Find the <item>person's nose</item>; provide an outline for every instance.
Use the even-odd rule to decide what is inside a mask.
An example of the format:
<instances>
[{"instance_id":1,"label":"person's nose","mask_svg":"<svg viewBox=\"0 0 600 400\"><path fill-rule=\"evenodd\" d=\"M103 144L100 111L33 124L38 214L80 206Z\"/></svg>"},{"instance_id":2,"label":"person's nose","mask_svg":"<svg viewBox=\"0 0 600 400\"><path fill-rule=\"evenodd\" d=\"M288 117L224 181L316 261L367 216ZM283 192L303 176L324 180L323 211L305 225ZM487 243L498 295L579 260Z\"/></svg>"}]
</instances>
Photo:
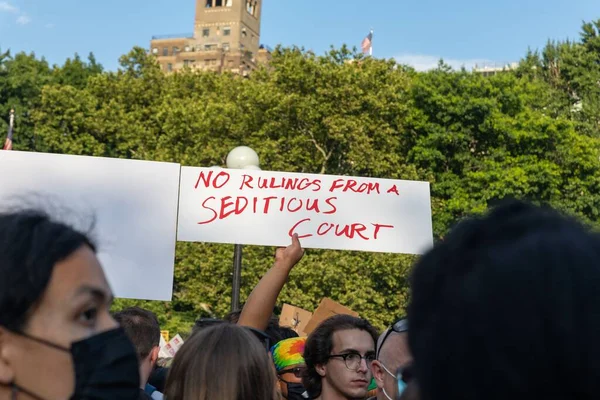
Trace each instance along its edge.
<instances>
[{"instance_id":1,"label":"person's nose","mask_svg":"<svg viewBox=\"0 0 600 400\"><path fill-rule=\"evenodd\" d=\"M365 358L361 358L357 372L361 372L365 373L368 372L370 366L369 366L367 361Z\"/></svg>"}]
</instances>

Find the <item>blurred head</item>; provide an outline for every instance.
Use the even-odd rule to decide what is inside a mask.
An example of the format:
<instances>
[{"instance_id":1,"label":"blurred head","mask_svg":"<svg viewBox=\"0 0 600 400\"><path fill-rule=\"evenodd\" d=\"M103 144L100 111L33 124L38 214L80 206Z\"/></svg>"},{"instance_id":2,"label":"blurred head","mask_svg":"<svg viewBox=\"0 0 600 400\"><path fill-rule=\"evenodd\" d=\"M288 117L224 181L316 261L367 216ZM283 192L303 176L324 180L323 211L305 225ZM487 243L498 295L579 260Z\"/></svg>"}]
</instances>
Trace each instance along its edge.
<instances>
[{"instance_id":1,"label":"blurred head","mask_svg":"<svg viewBox=\"0 0 600 400\"><path fill-rule=\"evenodd\" d=\"M232 324L219 324L191 336L178 351L173 361L167 380L165 396L169 400L207 400L211 399L234 400L242 399L255 400L274 400L278 398L275 373L267 352L255 336L248 329Z\"/></svg>"},{"instance_id":2,"label":"blurred head","mask_svg":"<svg viewBox=\"0 0 600 400\"><path fill-rule=\"evenodd\" d=\"M396 372L400 368L409 365L412 360L408 346L408 327L407 320L402 319L386 330L379 338L377 344L377 359L373 362L372 367L373 375L378 387L377 396L378 400L394 400L397 393L398 382Z\"/></svg>"},{"instance_id":3,"label":"blurred head","mask_svg":"<svg viewBox=\"0 0 600 400\"><path fill-rule=\"evenodd\" d=\"M305 347L304 357L307 368L306 373L303 378L303 382L310 395L314 398L322 395L343 397L349 399L362 399L367 395L372 376L371 369L371 363L375 358L375 343L377 339L377 331L365 320L346 315L337 315L322 322L308 337Z\"/></svg>"},{"instance_id":4,"label":"blurred head","mask_svg":"<svg viewBox=\"0 0 600 400\"><path fill-rule=\"evenodd\" d=\"M303 357L304 350L305 346L306 338L290 338L281 341L271 348L271 353L279 381L280 390L284 398L292 400L306 398L302 396L306 391L302 383L302 377L305 372L306 368Z\"/></svg>"},{"instance_id":5,"label":"blurred head","mask_svg":"<svg viewBox=\"0 0 600 400\"><path fill-rule=\"evenodd\" d=\"M114 318L124 330L136 349L140 366L140 383L142 387L145 385L158 359L160 338L160 328L158 320L155 314L150 311L137 307L130 307L114 314Z\"/></svg>"},{"instance_id":6,"label":"blurred head","mask_svg":"<svg viewBox=\"0 0 600 400\"><path fill-rule=\"evenodd\" d=\"M49 399L77 398L90 385L95 373L109 362L115 362L114 371L132 379L136 392L139 385L138 368L133 347L121 331L114 331L117 326L109 311L113 295L95 253L95 246L87 236L66 225L52 220L46 215L37 211L22 211L13 213L0 214L0 318L0 398L15 389L26 394L22 398L35 397ZM106 375L109 387L113 375ZM109 352L104 346L113 346Z\"/></svg>"},{"instance_id":7,"label":"blurred head","mask_svg":"<svg viewBox=\"0 0 600 400\"><path fill-rule=\"evenodd\" d=\"M412 274L412 293L408 313L410 323L409 342L414 358L414 369L422 398L426 400L533 399L600 399L600 296L600 238L580 224L551 210L517 202L500 206L485 215L467 219L450 232L443 241L418 261Z\"/></svg>"}]
</instances>

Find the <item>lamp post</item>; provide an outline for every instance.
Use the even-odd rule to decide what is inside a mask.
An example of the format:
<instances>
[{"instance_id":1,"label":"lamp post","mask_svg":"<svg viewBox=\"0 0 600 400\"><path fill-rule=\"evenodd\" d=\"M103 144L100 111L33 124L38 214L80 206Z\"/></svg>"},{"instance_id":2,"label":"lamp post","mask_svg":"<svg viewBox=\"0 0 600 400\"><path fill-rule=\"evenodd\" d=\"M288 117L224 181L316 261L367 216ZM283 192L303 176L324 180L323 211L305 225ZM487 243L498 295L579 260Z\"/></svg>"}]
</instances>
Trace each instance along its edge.
<instances>
[{"instance_id":1,"label":"lamp post","mask_svg":"<svg viewBox=\"0 0 600 400\"><path fill-rule=\"evenodd\" d=\"M256 152L248 146L241 146L235 148L229 152L226 161L227 168L234 169L260 170L259 163L259 158ZM232 295L231 306L231 310L235 311L239 309L240 297L241 275L242 263L242 244L235 244L234 250L233 267Z\"/></svg>"}]
</instances>

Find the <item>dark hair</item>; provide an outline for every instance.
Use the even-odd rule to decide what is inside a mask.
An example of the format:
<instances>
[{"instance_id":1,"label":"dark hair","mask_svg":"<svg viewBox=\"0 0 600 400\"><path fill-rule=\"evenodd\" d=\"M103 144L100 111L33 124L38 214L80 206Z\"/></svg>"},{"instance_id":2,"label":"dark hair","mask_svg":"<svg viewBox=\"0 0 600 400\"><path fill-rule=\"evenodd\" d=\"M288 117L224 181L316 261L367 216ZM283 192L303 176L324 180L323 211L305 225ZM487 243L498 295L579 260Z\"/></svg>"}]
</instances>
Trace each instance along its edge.
<instances>
[{"instance_id":1,"label":"dark hair","mask_svg":"<svg viewBox=\"0 0 600 400\"><path fill-rule=\"evenodd\" d=\"M378 334L374 327L366 320L347 315L336 315L324 321L310 334L306 341L304 353L304 359L307 367L302 382L312 399L320 396L322 388L322 378L315 369L317 365L326 364L333 348L333 336L335 332L354 329L362 330L368 332L372 338L374 347L377 340Z\"/></svg>"},{"instance_id":2,"label":"dark hair","mask_svg":"<svg viewBox=\"0 0 600 400\"><path fill-rule=\"evenodd\" d=\"M275 372L267 353L253 334L248 330L233 324L220 324L201 331L188 339L176 354L167 379L165 398L169 400L206 400L210 399L235 400L241 399L254 400L274 400L278 398Z\"/></svg>"},{"instance_id":3,"label":"dark hair","mask_svg":"<svg viewBox=\"0 0 600 400\"><path fill-rule=\"evenodd\" d=\"M207 328L214 326L218 324L226 323L228 322L223 320L212 318L199 318L201 319L196 320L193 327L192 326L192 330L191 334L196 334L201 331Z\"/></svg>"},{"instance_id":4,"label":"dark hair","mask_svg":"<svg viewBox=\"0 0 600 400\"><path fill-rule=\"evenodd\" d=\"M122 310L114 314L115 319L125 331L127 335L136 348L140 360L145 359L155 347L159 346L160 340L160 326L157 317L153 312L137 307L131 307Z\"/></svg>"},{"instance_id":5,"label":"dark hair","mask_svg":"<svg viewBox=\"0 0 600 400\"><path fill-rule=\"evenodd\" d=\"M421 258L415 266L411 276L412 293L408 311L409 325L409 344L414 357L414 369L423 400L528 399L600 399L600 272L600 239L579 223L548 208L541 208L519 202L511 202L495 209L484 216L470 218L461 223L446 236L445 240Z\"/></svg>"},{"instance_id":6,"label":"dark hair","mask_svg":"<svg viewBox=\"0 0 600 400\"><path fill-rule=\"evenodd\" d=\"M295 338L299 337L298 333L291 328L289 327L285 327L279 326L278 331L278 335L279 339L278 342L273 344L274 345L278 343L280 341L285 340L291 338Z\"/></svg>"},{"instance_id":7,"label":"dark hair","mask_svg":"<svg viewBox=\"0 0 600 400\"><path fill-rule=\"evenodd\" d=\"M44 293L49 282L56 263L64 260L83 246L88 246L92 251L96 252L96 247L86 235L62 223L53 220L43 212L36 210L24 210L10 213L0 213L0 325L10 330L17 331L22 330L32 310L36 305Z\"/></svg>"}]
</instances>

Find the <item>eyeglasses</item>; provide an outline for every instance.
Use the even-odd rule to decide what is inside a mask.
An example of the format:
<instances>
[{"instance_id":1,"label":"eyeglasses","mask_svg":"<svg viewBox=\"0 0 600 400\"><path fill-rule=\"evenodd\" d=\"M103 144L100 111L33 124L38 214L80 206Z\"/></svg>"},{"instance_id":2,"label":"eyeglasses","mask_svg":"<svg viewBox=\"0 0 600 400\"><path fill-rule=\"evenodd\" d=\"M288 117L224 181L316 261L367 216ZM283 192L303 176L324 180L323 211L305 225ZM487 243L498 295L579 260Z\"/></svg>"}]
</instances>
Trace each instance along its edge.
<instances>
[{"instance_id":1,"label":"eyeglasses","mask_svg":"<svg viewBox=\"0 0 600 400\"><path fill-rule=\"evenodd\" d=\"M407 386L413 379L413 374L412 365L410 364L399 368L396 375L398 391L398 397L406 390Z\"/></svg>"},{"instance_id":2,"label":"eyeglasses","mask_svg":"<svg viewBox=\"0 0 600 400\"><path fill-rule=\"evenodd\" d=\"M368 369L371 369L372 362L376 359L375 354L371 353L363 356L357 353L350 353L346 354L331 355L327 359L336 358L342 358L346 366L349 370L357 371L360 367L362 359L364 359L366 363Z\"/></svg>"},{"instance_id":3,"label":"eyeglasses","mask_svg":"<svg viewBox=\"0 0 600 400\"><path fill-rule=\"evenodd\" d=\"M284 370L278 372L278 375L282 375L288 373L293 373L296 378L302 378L306 369L306 367L296 367L292 368Z\"/></svg>"},{"instance_id":4,"label":"eyeglasses","mask_svg":"<svg viewBox=\"0 0 600 400\"><path fill-rule=\"evenodd\" d=\"M379 359L381 349L383 345L392 332L400 333L409 331L408 330L408 320L406 319L401 319L392 325L387 331L385 335L381 341L378 344L377 352L376 353L377 359Z\"/></svg>"},{"instance_id":5,"label":"eyeglasses","mask_svg":"<svg viewBox=\"0 0 600 400\"><path fill-rule=\"evenodd\" d=\"M261 343L265 348L268 353L270 349L270 344L272 340L270 336L264 332L250 327L242 327L249 330Z\"/></svg>"}]
</instances>

